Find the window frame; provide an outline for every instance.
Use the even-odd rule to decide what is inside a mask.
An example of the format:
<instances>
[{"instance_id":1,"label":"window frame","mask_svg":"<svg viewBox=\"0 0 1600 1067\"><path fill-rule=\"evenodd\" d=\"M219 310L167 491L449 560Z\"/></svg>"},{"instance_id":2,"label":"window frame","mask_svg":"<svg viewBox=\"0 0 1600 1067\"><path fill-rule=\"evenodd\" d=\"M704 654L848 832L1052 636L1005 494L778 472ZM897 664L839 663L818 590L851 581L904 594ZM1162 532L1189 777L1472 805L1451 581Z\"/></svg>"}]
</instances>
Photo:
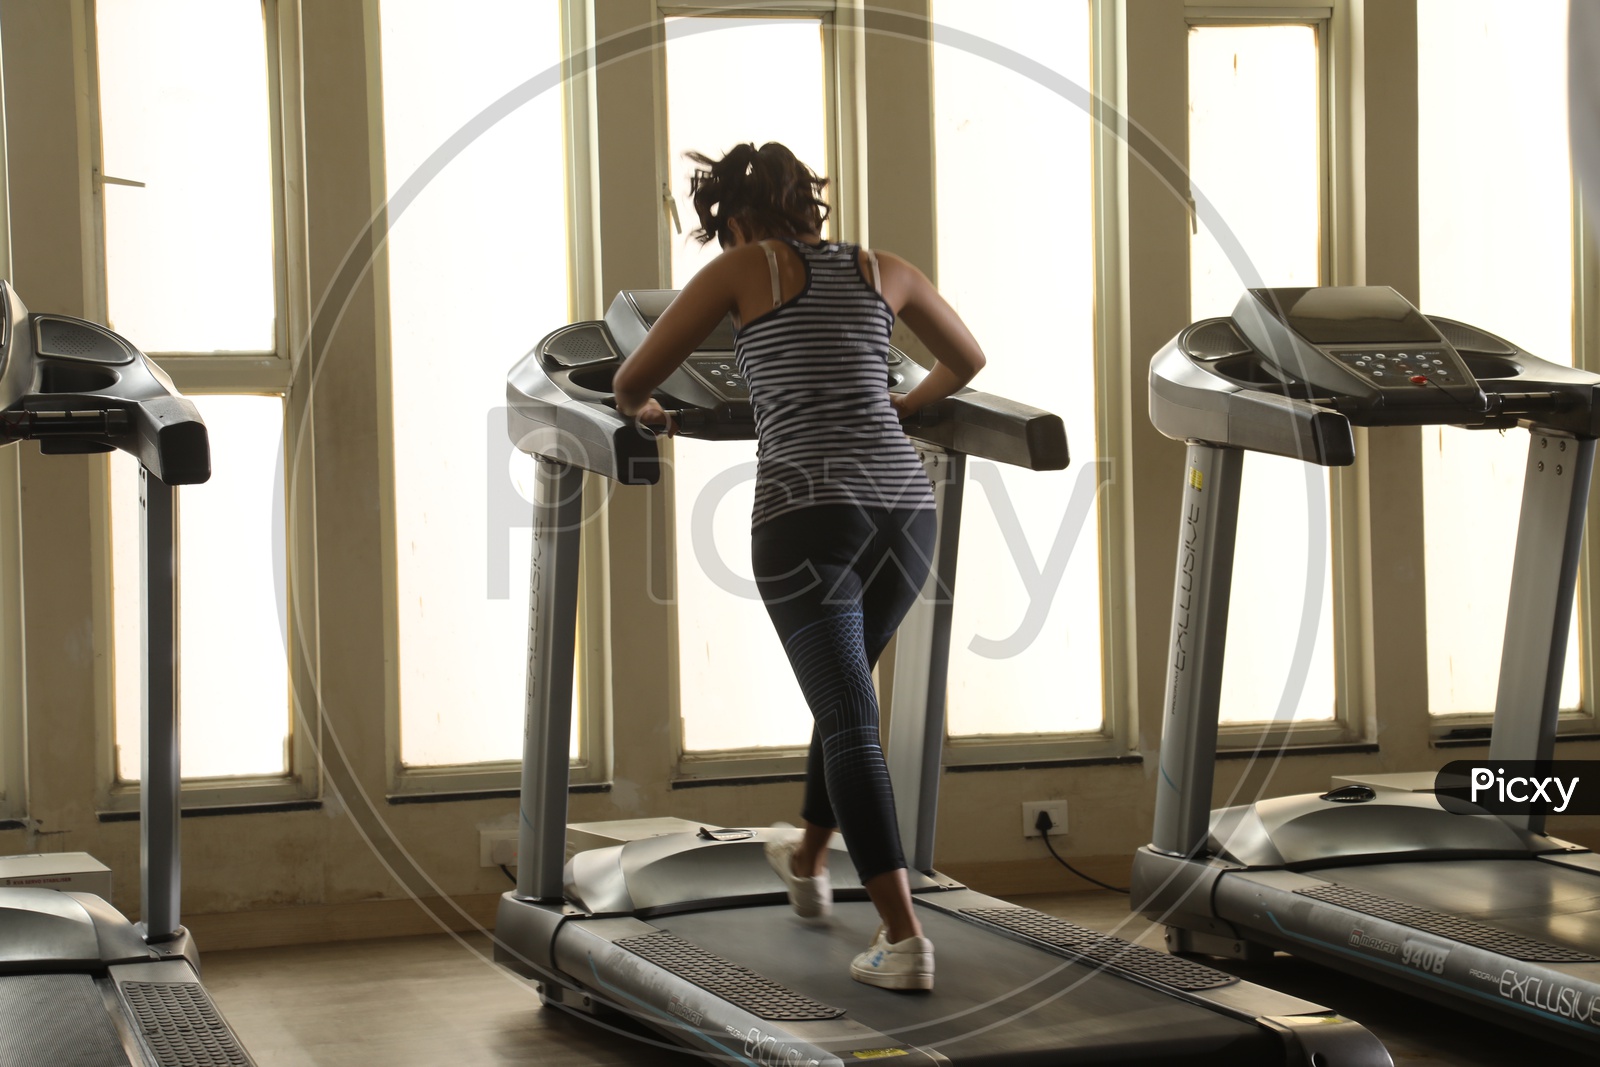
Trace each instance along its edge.
<instances>
[{"instance_id":1,"label":"window frame","mask_svg":"<svg viewBox=\"0 0 1600 1067\"><path fill-rule=\"evenodd\" d=\"M1271 748L1302 749L1367 743L1376 733L1376 711L1368 682L1371 670L1364 610L1366 599L1360 550L1368 458L1366 448L1358 448L1357 463L1348 469L1328 468L1329 533L1332 574L1329 590L1333 642L1334 712L1331 719L1300 723L1271 720L1218 724L1218 752L1244 752ZM1186 4L1185 21L1190 30L1209 27L1306 26L1315 34L1318 70L1319 273L1325 284L1346 284L1347 263L1354 241L1353 181L1343 173L1351 165L1349 114L1354 102L1345 40L1351 30L1348 0L1321 5L1289 6L1247 1L1229 6L1196 3Z\"/></svg>"},{"instance_id":2,"label":"window frame","mask_svg":"<svg viewBox=\"0 0 1600 1067\"><path fill-rule=\"evenodd\" d=\"M1591 491L1585 517L1586 531L1580 554L1574 601L1580 642L1577 659L1579 673L1578 708L1558 711L1556 739L1588 739L1600 734L1600 710L1596 687L1600 658L1592 629L1600 617L1600 537L1593 536L1600 518L1600 495ZM1594 298L1596 280L1600 278L1600 252L1592 226L1596 212L1584 204L1580 183L1573 180L1571 194L1572 315L1573 367L1600 373L1600 354L1593 349L1600 341L1600 301ZM1428 701L1426 717L1430 741L1436 748L1487 746L1494 721L1494 711L1437 714Z\"/></svg>"},{"instance_id":3,"label":"window frame","mask_svg":"<svg viewBox=\"0 0 1600 1067\"><path fill-rule=\"evenodd\" d=\"M664 42L666 19L684 17L820 20L824 68L826 160L832 194L830 218L835 240L863 240L866 221L861 202L865 153L859 144L864 73L862 32L858 5L848 0L790 0L775 4L735 0L703 0L690 4L655 2L651 26ZM673 782L683 784L732 779L799 775L805 771L807 745L695 751L686 750L683 719L684 696L679 675L679 618L675 606L667 630L667 714L672 715ZM656 156L659 175L674 174L673 160L669 160L667 79L664 47L654 66ZM661 483L666 502L666 558L676 567L678 552L676 533L676 488L670 441L662 450L664 462ZM658 213L659 245L664 278L670 261L671 222L664 209Z\"/></svg>"},{"instance_id":4,"label":"window frame","mask_svg":"<svg viewBox=\"0 0 1600 1067\"><path fill-rule=\"evenodd\" d=\"M1086 438L1080 427L1066 427L1075 467L1083 469L1077 457L1112 455L1113 470L1098 487L1094 530L1099 588L1098 614L1101 638L1101 724L1092 730L950 736L947 724L942 765L967 771L1023 765L1120 760L1134 755L1138 713L1133 700L1133 636L1128 587L1118 576L1127 574L1125 560L1129 557L1128 486L1113 473L1127 455L1127 412L1132 410L1119 355L1125 342L1121 330L1123 300L1120 232L1127 208L1127 145L1091 114L1086 163L1091 173L1090 223L1095 251L1090 271L1094 281L1092 358L1095 384L1095 421ZM1105 0L1085 0L1083 10L1090 52L1088 68L1092 98L1122 109L1124 57L1121 5ZM955 590L959 598L962 576L958 568Z\"/></svg>"},{"instance_id":5,"label":"window frame","mask_svg":"<svg viewBox=\"0 0 1600 1067\"><path fill-rule=\"evenodd\" d=\"M319 691L316 636L315 551L308 516L315 514L311 480L289 474L309 465L310 445L298 446L287 428L309 423L309 391L298 384L307 353L297 340L308 337L310 302L306 246L299 10L297 0L260 0L265 42L274 245L274 346L272 352L149 352L181 392L191 396L235 394L279 397L285 404L285 516L302 516L285 531L288 633L287 769L284 774L184 780L182 795L186 807L197 808L304 801L321 795L321 774L317 758L321 730L313 696ZM92 171L93 307L100 321L107 321L108 290L96 0L82 0L85 26L89 148ZM98 810L109 813L138 811L139 783L118 778L115 745L114 654L97 662L97 754ZM90 467L95 566L100 594L95 600L93 625L99 647L111 649L111 534L109 462L104 460ZM301 645L310 651L305 657L293 653Z\"/></svg>"},{"instance_id":6,"label":"window frame","mask_svg":"<svg viewBox=\"0 0 1600 1067\"><path fill-rule=\"evenodd\" d=\"M20 448L0 448L0 820L25 818L28 810L26 727L25 648L23 610ZM0 265L5 277L14 277L9 224L8 151L4 123L0 123ZM5 114L5 93L0 76L0 115Z\"/></svg>"},{"instance_id":7,"label":"window frame","mask_svg":"<svg viewBox=\"0 0 1600 1067\"><path fill-rule=\"evenodd\" d=\"M1592 532L1600 529L1600 495L1591 491L1586 517L1586 535L1581 553L1575 601L1579 614L1579 630L1581 642L1579 652L1579 709L1559 717L1556 736L1600 733L1600 692L1596 691L1600 681L1600 649L1596 649L1595 626L1600 623L1600 538ZM1596 223L1600 223L1600 207L1585 204L1580 182L1573 182L1574 312L1574 366L1600 373L1600 300L1593 298L1600 278L1600 243L1596 237Z\"/></svg>"},{"instance_id":8,"label":"window frame","mask_svg":"<svg viewBox=\"0 0 1600 1067\"><path fill-rule=\"evenodd\" d=\"M26 704L23 613L20 476L19 448L0 449L0 592L0 703L0 820L25 818L28 810L28 786L25 720ZM0 133L0 198L4 195L3 133ZM4 249L9 249L9 240L0 234ZM9 261L9 251L0 252ZM0 205L0 218L6 211Z\"/></svg>"}]
</instances>

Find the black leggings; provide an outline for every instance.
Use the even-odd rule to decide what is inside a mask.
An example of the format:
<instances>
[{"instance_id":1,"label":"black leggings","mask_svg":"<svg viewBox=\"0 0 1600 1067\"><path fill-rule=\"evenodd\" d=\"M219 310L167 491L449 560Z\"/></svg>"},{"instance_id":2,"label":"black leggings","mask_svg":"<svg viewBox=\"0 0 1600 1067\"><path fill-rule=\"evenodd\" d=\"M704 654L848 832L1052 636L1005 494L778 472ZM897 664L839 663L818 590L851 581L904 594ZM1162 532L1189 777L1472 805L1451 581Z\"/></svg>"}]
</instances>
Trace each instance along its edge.
<instances>
[{"instance_id":1,"label":"black leggings","mask_svg":"<svg viewBox=\"0 0 1600 1067\"><path fill-rule=\"evenodd\" d=\"M936 522L934 510L865 508L848 505L819 505L788 512L757 526L751 541L755 580L815 721L809 752L802 817L814 825L839 828L861 881L906 866L898 830L893 794L879 737L879 709L870 671L921 589L932 559Z\"/></svg>"}]
</instances>

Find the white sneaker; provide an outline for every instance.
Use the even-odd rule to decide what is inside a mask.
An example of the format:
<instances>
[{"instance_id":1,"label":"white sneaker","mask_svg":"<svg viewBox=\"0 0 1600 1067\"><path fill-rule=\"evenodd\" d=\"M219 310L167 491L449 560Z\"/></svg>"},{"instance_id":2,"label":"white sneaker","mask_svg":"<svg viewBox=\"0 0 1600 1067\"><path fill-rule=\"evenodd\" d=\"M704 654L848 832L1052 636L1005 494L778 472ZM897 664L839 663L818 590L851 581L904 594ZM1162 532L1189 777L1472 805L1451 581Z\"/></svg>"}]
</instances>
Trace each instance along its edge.
<instances>
[{"instance_id":1,"label":"white sneaker","mask_svg":"<svg viewBox=\"0 0 1600 1067\"><path fill-rule=\"evenodd\" d=\"M926 937L916 936L891 944L886 941L886 928L880 925L870 947L853 959L851 966L851 978L866 984L894 990L932 990L934 982L933 943Z\"/></svg>"},{"instance_id":2,"label":"white sneaker","mask_svg":"<svg viewBox=\"0 0 1600 1067\"><path fill-rule=\"evenodd\" d=\"M765 854L770 864L786 884L791 904L798 915L805 918L825 917L831 910L832 898L831 880L826 872L819 876L805 877L794 874L794 857L802 841L802 832L787 823L776 823L763 845Z\"/></svg>"}]
</instances>

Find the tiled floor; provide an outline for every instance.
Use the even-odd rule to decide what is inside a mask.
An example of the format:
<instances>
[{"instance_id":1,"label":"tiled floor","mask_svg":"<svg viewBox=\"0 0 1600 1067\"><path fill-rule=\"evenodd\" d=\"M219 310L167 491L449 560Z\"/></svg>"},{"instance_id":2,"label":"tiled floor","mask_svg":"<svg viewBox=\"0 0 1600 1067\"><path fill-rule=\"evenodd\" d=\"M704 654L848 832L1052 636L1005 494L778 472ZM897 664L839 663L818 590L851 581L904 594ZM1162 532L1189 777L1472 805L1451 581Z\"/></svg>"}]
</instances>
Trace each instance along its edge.
<instances>
[{"instance_id":1,"label":"tiled floor","mask_svg":"<svg viewBox=\"0 0 1600 1067\"><path fill-rule=\"evenodd\" d=\"M491 963L483 935L458 938L443 935L315 946L212 953L203 957L207 985L261 1067L419 1067L526 1064L554 1067L701 1063L635 1035L609 1031L541 1006L533 987ZM1577 1064L1592 1061L1566 1049L1515 1034L1483 1021L1321 970L1283 956L1263 964L1217 964L1242 977L1326 1005L1366 1025L1387 1045L1396 1063L1405 1067L1500 1067L1515 1064ZM1126 912L1126 897L1098 891L1029 898L1018 902L1156 948L1161 947L1160 931Z\"/></svg>"}]
</instances>

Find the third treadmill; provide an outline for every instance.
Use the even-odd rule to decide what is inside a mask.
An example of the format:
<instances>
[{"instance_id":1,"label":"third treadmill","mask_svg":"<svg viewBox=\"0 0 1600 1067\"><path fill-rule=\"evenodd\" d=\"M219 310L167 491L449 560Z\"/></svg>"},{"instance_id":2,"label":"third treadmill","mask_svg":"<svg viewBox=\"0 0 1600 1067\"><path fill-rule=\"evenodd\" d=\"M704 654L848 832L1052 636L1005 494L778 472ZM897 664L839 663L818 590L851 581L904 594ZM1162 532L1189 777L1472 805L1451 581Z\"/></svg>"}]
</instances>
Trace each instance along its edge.
<instances>
[{"instance_id":1,"label":"third treadmill","mask_svg":"<svg viewBox=\"0 0 1600 1067\"><path fill-rule=\"evenodd\" d=\"M1229 594L1244 452L1253 450L1331 467L1354 462L1353 426L1452 425L1488 430L1527 427L1529 448L1489 760L1548 761L1553 755L1561 678L1596 437L1600 435L1600 375L1543 360L1479 328L1422 313L1389 287L1249 289L1231 316L1192 323L1155 357L1150 372L1150 417L1164 435L1188 444L1153 842L1135 855L1133 896L1147 916L1166 923L1172 950L1238 956L1254 945L1287 951L1593 1052L1600 1048L1600 856L1544 833L1543 814L1462 813L1434 792L1434 774L1340 779L1331 790L1210 811Z\"/></svg>"}]
</instances>

